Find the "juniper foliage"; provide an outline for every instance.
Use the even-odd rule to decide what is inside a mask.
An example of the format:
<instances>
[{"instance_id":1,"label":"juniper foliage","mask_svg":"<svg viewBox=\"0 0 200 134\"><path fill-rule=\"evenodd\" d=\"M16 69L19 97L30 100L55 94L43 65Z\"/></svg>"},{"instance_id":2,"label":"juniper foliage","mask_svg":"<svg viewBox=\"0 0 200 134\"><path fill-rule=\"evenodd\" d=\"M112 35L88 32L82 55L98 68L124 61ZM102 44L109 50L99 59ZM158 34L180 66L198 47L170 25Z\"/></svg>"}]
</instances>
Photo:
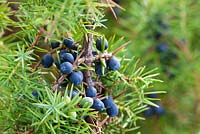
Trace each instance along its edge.
<instances>
[{"instance_id":1,"label":"juniper foliage","mask_svg":"<svg viewBox=\"0 0 200 134\"><path fill-rule=\"evenodd\" d=\"M127 58L123 49L120 53L124 55L120 57L121 67L119 71L114 72L110 71L108 75L100 77L100 80L107 89L109 89L109 93L115 97L114 101L119 106L119 116L110 119L106 124L102 122L107 118L107 114L95 112L89 107L78 107L82 99L81 94L84 94L84 85L77 87L71 84L60 90L65 92L51 91L55 81L59 78L54 64L52 68L44 69L40 64L42 55L48 52L52 52L50 42L55 40L61 42L64 37L73 37L75 41L83 41L88 35L101 36L104 34L88 28L88 27L101 28L105 28L104 22L106 21L104 11L110 8L111 3L109 4L103 1L87 0L64 0L60 1L48 0L21 0L17 2L0 1L0 12L1 17L0 24L0 62L0 102L1 106L0 111L0 130L4 133L94 133L98 128L105 133L124 133L138 129L137 120L145 120L139 114L146 109L147 105L151 105L156 106L150 99L145 96L146 94L157 93L165 93L162 91L148 92L148 89L153 87L153 82L161 82L155 77L159 75L153 70L148 71L143 67L137 67L138 61L134 58ZM108 52L112 53L116 47L125 43L123 38L116 40L114 36L110 36ZM76 88L80 93L72 99L68 95L68 91ZM85 119L86 116L91 117L100 124L88 123ZM89 70L94 71L94 69L85 65L77 68L84 70ZM38 95L33 95L32 92L38 90ZM81 48L83 44L80 42L77 46ZM17 8L12 8L12 6L17 6ZM94 39L92 44L95 44ZM56 48L56 54L58 55Z\"/></svg>"}]
</instances>

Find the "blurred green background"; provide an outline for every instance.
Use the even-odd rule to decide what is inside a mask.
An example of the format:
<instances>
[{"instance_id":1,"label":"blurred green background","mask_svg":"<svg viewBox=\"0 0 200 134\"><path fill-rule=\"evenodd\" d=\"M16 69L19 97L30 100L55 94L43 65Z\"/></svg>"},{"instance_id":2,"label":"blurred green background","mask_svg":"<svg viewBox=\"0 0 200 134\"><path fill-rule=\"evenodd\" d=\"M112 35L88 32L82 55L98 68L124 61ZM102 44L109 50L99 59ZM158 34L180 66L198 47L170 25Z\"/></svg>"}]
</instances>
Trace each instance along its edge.
<instances>
[{"instance_id":1,"label":"blurred green background","mask_svg":"<svg viewBox=\"0 0 200 134\"><path fill-rule=\"evenodd\" d=\"M141 132L151 134L193 134L200 133L200 71L200 45L199 41L200 35L200 1L198 0L122 0L115 0L115 2L125 9L124 11L115 7L113 9L117 17L117 20L114 16L112 11L108 9L106 18L109 20L104 24L111 30L103 29L102 33L105 33L107 37L112 37L114 34L118 38L124 37L124 40L131 41L126 52L130 57L133 55L140 59L140 65L145 65L147 69L152 69L156 67L160 73L160 79L164 81L155 85L153 90L166 90L168 94L160 95L161 101L158 103L161 103L165 109L165 114L160 116L155 115L147 118L145 122L141 122L137 125L141 126Z\"/></svg>"}]
</instances>

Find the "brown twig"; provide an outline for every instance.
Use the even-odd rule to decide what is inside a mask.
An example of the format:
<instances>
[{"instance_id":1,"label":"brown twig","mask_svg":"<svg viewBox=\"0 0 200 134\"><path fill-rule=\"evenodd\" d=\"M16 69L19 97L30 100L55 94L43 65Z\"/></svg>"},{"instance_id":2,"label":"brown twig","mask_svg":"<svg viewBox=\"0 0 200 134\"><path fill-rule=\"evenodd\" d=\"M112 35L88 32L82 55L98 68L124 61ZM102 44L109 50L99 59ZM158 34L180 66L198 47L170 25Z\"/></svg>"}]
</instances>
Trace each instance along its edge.
<instances>
[{"instance_id":1,"label":"brown twig","mask_svg":"<svg viewBox=\"0 0 200 134\"><path fill-rule=\"evenodd\" d=\"M40 65L41 64L41 60L38 62L37 63L33 68L33 73L36 69L37 71L37 69Z\"/></svg>"},{"instance_id":2,"label":"brown twig","mask_svg":"<svg viewBox=\"0 0 200 134\"><path fill-rule=\"evenodd\" d=\"M123 45L119 47L111 53L113 54L111 55L114 55L118 52L126 47L131 41L129 41L123 44Z\"/></svg>"},{"instance_id":3,"label":"brown twig","mask_svg":"<svg viewBox=\"0 0 200 134\"><path fill-rule=\"evenodd\" d=\"M93 38L93 34L89 33L88 32L87 36L84 37L83 44L83 51L84 49L83 57L85 57L85 64L89 67L91 67L93 61L91 57L93 56L92 53ZM87 70L85 72L84 70L84 74L85 80L89 87L90 86L94 86L94 82L93 84L91 73L92 75L91 71Z\"/></svg>"},{"instance_id":4,"label":"brown twig","mask_svg":"<svg viewBox=\"0 0 200 134\"><path fill-rule=\"evenodd\" d=\"M103 84L101 83L103 82L94 82L94 85L98 85L99 87L104 88Z\"/></svg>"},{"instance_id":5,"label":"brown twig","mask_svg":"<svg viewBox=\"0 0 200 134\"><path fill-rule=\"evenodd\" d=\"M97 60L101 58L103 58L108 59L112 57L112 53L104 53L102 54L96 55L93 60Z\"/></svg>"},{"instance_id":6,"label":"brown twig","mask_svg":"<svg viewBox=\"0 0 200 134\"><path fill-rule=\"evenodd\" d=\"M76 47L77 45L78 44L82 41L80 40L78 42L77 40L74 44Z\"/></svg>"},{"instance_id":7,"label":"brown twig","mask_svg":"<svg viewBox=\"0 0 200 134\"><path fill-rule=\"evenodd\" d=\"M81 60L80 56L81 57L84 51L84 48L80 53L76 59L73 64L73 65L75 69L80 63L84 62L85 60L83 57ZM81 61L82 61L82 62L81 62Z\"/></svg>"},{"instance_id":8,"label":"brown twig","mask_svg":"<svg viewBox=\"0 0 200 134\"><path fill-rule=\"evenodd\" d=\"M57 90L59 86L64 80L67 76L68 75L63 74L55 83L53 87L52 86L52 91L55 92Z\"/></svg>"},{"instance_id":9,"label":"brown twig","mask_svg":"<svg viewBox=\"0 0 200 134\"><path fill-rule=\"evenodd\" d=\"M101 100L105 98L107 98L103 96L105 95L98 93L96 97L94 98L99 98Z\"/></svg>"},{"instance_id":10,"label":"brown twig","mask_svg":"<svg viewBox=\"0 0 200 134\"><path fill-rule=\"evenodd\" d=\"M108 0L111 2L109 3L112 3L115 7L120 8L120 9L125 11L125 9L118 4L112 0Z\"/></svg>"},{"instance_id":11,"label":"brown twig","mask_svg":"<svg viewBox=\"0 0 200 134\"><path fill-rule=\"evenodd\" d=\"M115 18L116 20L117 18L117 16L115 12L112 7L112 5L110 5L110 0L107 0L107 5L108 3L109 7Z\"/></svg>"},{"instance_id":12,"label":"brown twig","mask_svg":"<svg viewBox=\"0 0 200 134\"><path fill-rule=\"evenodd\" d=\"M101 127L108 121L110 117L108 115L104 120L99 123L98 126Z\"/></svg>"},{"instance_id":13,"label":"brown twig","mask_svg":"<svg viewBox=\"0 0 200 134\"><path fill-rule=\"evenodd\" d=\"M115 18L116 20L117 18L117 16L114 10L113 11L113 6L118 8L122 10L126 10L120 6L120 5L115 2L111 0L107 0L107 5L108 3L109 7ZM112 5L111 6L111 4L112 4Z\"/></svg>"},{"instance_id":14,"label":"brown twig","mask_svg":"<svg viewBox=\"0 0 200 134\"><path fill-rule=\"evenodd\" d=\"M37 43L40 39L42 34L42 32L43 34L45 30L42 28L41 27L36 37L35 41L33 41L29 48L27 50L33 49L33 48Z\"/></svg>"},{"instance_id":15,"label":"brown twig","mask_svg":"<svg viewBox=\"0 0 200 134\"><path fill-rule=\"evenodd\" d=\"M185 54L185 57L188 58L186 59L190 61L192 59L192 55L191 55L186 43L180 41L176 39L173 39L173 41L174 41L176 46Z\"/></svg>"},{"instance_id":16,"label":"brown twig","mask_svg":"<svg viewBox=\"0 0 200 134\"><path fill-rule=\"evenodd\" d=\"M115 99L116 99L128 91L129 90L124 90L122 91L117 95L112 98Z\"/></svg>"}]
</instances>

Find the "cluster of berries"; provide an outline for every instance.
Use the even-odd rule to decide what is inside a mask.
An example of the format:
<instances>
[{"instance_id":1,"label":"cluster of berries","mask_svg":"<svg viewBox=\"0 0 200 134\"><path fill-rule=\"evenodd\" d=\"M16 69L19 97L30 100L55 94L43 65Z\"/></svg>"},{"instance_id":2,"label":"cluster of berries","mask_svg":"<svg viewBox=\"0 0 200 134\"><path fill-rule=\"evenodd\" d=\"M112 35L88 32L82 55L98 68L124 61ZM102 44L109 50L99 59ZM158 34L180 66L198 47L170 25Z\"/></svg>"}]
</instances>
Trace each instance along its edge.
<instances>
[{"instance_id":1,"label":"cluster of berries","mask_svg":"<svg viewBox=\"0 0 200 134\"><path fill-rule=\"evenodd\" d=\"M107 113L110 117L114 117L117 116L119 111L117 106L114 102L112 96L104 97L104 99L100 100L99 98L95 98L97 94L97 92L96 88L92 87L88 87L86 90L86 97L83 97L82 101L81 102L81 106L83 107L87 107L89 106L94 109L100 112L102 112L105 108ZM72 99L73 98L80 93L78 91L74 89L74 91L73 89L71 93L69 90L68 95L69 97L70 95Z\"/></svg>"},{"instance_id":2,"label":"cluster of berries","mask_svg":"<svg viewBox=\"0 0 200 134\"><path fill-rule=\"evenodd\" d=\"M100 76L101 76L106 74L108 70L110 70L114 71L119 70L120 66L120 63L114 56L112 57L108 60L106 60L106 69L105 67L103 71L103 67L100 61L95 62L95 73ZM108 47L108 42L105 38L104 40L101 38L100 38L96 40L96 48L100 51L102 52L103 51L107 49ZM93 55L95 55L98 53L95 51L93 51Z\"/></svg>"},{"instance_id":3,"label":"cluster of berries","mask_svg":"<svg viewBox=\"0 0 200 134\"><path fill-rule=\"evenodd\" d=\"M175 63L174 61L178 58L178 56L171 47L169 47L168 43L164 43L166 42L164 37L169 29L169 26L160 18L155 18L156 22L155 21L156 27L157 28L152 30L154 30L154 38L156 42L155 49L155 50L159 55L159 59L161 64L162 70L166 75L169 79L171 79L175 77L175 73L173 72L173 68L169 68L172 67L173 67Z\"/></svg>"},{"instance_id":4,"label":"cluster of berries","mask_svg":"<svg viewBox=\"0 0 200 134\"><path fill-rule=\"evenodd\" d=\"M57 58L55 60L54 57L51 53L44 54L42 58L41 63L44 68L49 68L54 64L56 65L57 69L61 75L67 75L66 79L61 84L60 86L65 87L69 84L76 86L76 89L70 90L68 90L68 96L72 99L76 97L74 96L80 95L83 97L81 102L81 106L89 106L94 109L101 112L105 109L106 109L107 114L111 117L117 116L119 111L117 106L114 102L112 96L106 96L95 86L94 82L90 83L87 83L87 77L84 71L88 71L88 69L77 70L78 67L74 67L74 62L78 61L78 59L84 58L84 55L78 55L79 50L74 41L72 38L66 38L63 40L62 47L60 42L54 41L56 42L51 42L51 48L54 49L58 50ZM100 62L101 60L94 57L99 55L108 54L103 52L107 49L108 49L108 41L104 38L101 37L96 40L96 51L92 51L92 58L94 59L92 62L92 67L94 67L95 71L95 72L90 71L92 75L96 75L96 76L100 77L104 75L109 71L115 71L120 69L120 64L119 60L115 57L111 55L105 58L105 61L106 65L104 65ZM84 81L88 84L83 84L84 90L82 95L79 90L75 90L79 88L78 86ZM36 91L32 91L34 96L38 96L38 93ZM84 66L85 64L79 64L77 65L81 68L80 66Z\"/></svg>"},{"instance_id":5,"label":"cluster of berries","mask_svg":"<svg viewBox=\"0 0 200 134\"><path fill-rule=\"evenodd\" d=\"M159 116L165 114L165 110L163 106L159 103L156 103L158 107L150 106L148 106L148 109L143 112L144 116L146 117L150 117L154 115L158 115ZM149 94L148 97L151 98L157 98L158 97L157 94Z\"/></svg>"},{"instance_id":6,"label":"cluster of berries","mask_svg":"<svg viewBox=\"0 0 200 134\"><path fill-rule=\"evenodd\" d=\"M161 19L156 19L156 21L157 29L155 29L154 34L154 38L157 40L161 39L163 35L164 31L165 33L169 28L169 26Z\"/></svg>"},{"instance_id":7,"label":"cluster of berries","mask_svg":"<svg viewBox=\"0 0 200 134\"><path fill-rule=\"evenodd\" d=\"M161 55L160 62L163 64L167 65L171 63L171 60L177 58L177 57L176 53L169 48L167 44L168 43L160 43L156 45L155 48L156 52L160 53ZM160 38L163 37L164 33L168 31L169 27L166 23L164 23L162 19L158 19L157 22L157 24L160 30L159 31L155 30L155 33L157 33L155 36L155 37L158 41L162 39Z\"/></svg>"},{"instance_id":8,"label":"cluster of berries","mask_svg":"<svg viewBox=\"0 0 200 134\"><path fill-rule=\"evenodd\" d=\"M156 45L155 49L158 54L159 52L160 61L162 69L162 70L168 77L169 78L171 79L175 77L175 75L171 69L170 68L176 65L176 62L174 62L178 57L176 53L172 50L171 50L167 44L163 43Z\"/></svg>"},{"instance_id":9,"label":"cluster of berries","mask_svg":"<svg viewBox=\"0 0 200 134\"><path fill-rule=\"evenodd\" d=\"M177 59L178 56L177 55L174 51L170 49L168 45L164 43L159 43L161 44L157 44L155 48L156 50L156 52L160 53L160 63L166 66L172 65L173 64L173 60Z\"/></svg>"},{"instance_id":10,"label":"cluster of berries","mask_svg":"<svg viewBox=\"0 0 200 134\"><path fill-rule=\"evenodd\" d=\"M83 73L80 71L73 71L73 64L77 56L77 53L73 52L73 53L68 52L67 50L62 48L59 53L59 56L57 60L55 60L54 59L52 55L48 53L43 56L42 59L41 64L42 64L44 68L48 68L52 66L54 62L55 61L55 64L62 74L65 74L70 76L68 77L71 83L73 83L75 85L80 85L83 80ZM63 44L66 48L71 49L73 50L75 47L76 49L74 41L72 38L66 38L65 40L64 38ZM52 49L58 48L60 46L60 42L54 41L56 42L51 42L51 45Z\"/></svg>"}]
</instances>

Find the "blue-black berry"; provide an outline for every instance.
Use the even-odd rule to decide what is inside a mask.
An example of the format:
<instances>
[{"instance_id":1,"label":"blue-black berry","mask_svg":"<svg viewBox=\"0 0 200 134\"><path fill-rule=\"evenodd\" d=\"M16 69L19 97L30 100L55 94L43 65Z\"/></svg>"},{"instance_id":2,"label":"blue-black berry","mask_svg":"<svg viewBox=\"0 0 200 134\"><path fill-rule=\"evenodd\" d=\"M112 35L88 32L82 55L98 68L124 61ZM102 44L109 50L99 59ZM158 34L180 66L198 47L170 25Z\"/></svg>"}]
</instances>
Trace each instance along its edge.
<instances>
[{"instance_id":1,"label":"blue-black berry","mask_svg":"<svg viewBox=\"0 0 200 134\"><path fill-rule=\"evenodd\" d=\"M101 100L97 98L97 99L94 100L92 107L93 108L98 111L103 111L104 109L104 104Z\"/></svg>"},{"instance_id":2,"label":"blue-black berry","mask_svg":"<svg viewBox=\"0 0 200 134\"><path fill-rule=\"evenodd\" d=\"M158 31L157 30L154 34L155 39L159 40L162 36L162 33Z\"/></svg>"},{"instance_id":3,"label":"blue-black berry","mask_svg":"<svg viewBox=\"0 0 200 134\"><path fill-rule=\"evenodd\" d=\"M168 50L168 46L165 44L160 44L156 45L156 46L155 50L156 48L156 52L161 53L166 52Z\"/></svg>"},{"instance_id":4,"label":"blue-black berry","mask_svg":"<svg viewBox=\"0 0 200 134\"><path fill-rule=\"evenodd\" d=\"M102 38L98 38L96 41L96 47L99 51L103 51L103 48L105 51L108 47L108 43L107 39L104 38L104 41Z\"/></svg>"},{"instance_id":5,"label":"blue-black berry","mask_svg":"<svg viewBox=\"0 0 200 134\"><path fill-rule=\"evenodd\" d=\"M78 90L74 89L71 91L72 90L68 90L68 95L70 98L74 98L77 94L78 96L79 91L78 93Z\"/></svg>"},{"instance_id":6,"label":"blue-black berry","mask_svg":"<svg viewBox=\"0 0 200 134\"><path fill-rule=\"evenodd\" d=\"M74 40L71 38L65 38L63 42L64 45L68 48L72 49L74 46Z\"/></svg>"},{"instance_id":7,"label":"blue-black berry","mask_svg":"<svg viewBox=\"0 0 200 134\"><path fill-rule=\"evenodd\" d=\"M143 112L143 114L145 117L149 117L154 115L154 108L150 106L149 105L148 109Z\"/></svg>"},{"instance_id":8,"label":"blue-black berry","mask_svg":"<svg viewBox=\"0 0 200 134\"><path fill-rule=\"evenodd\" d=\"M109 108L106 109L107 114L111 117L113 117L117 116L119 112L118 108L116 104L112 104Z\"/></svg>"},{"instance_id":9,"label":"blue-black berry","mask_svg":"<svg viewBox=\"0 0 200 134\"><path fill-rule=\"evenodd\" d=\"M51 54L45 54L42 58L41 64L42 64L44 68L48 68L51 67L54 61L54 60Z\"/></svg>"},{"instance_id":10,"label":"blue-black berry","mask_svg":"<svg viewBox=\"0 0 200 134\"><path fill-rule=\"evenodd\" d=\"M64 62L60 65L60 69L63 74L68 74L72 73L73 69L73 65L69 62Z\"/></svg>"},{"instance_id":11,"label":"blue-black berry","mask_svg":"<svg viewBox=\"0 0 200 134\"><path fill-rule=\"evenodd\" d=\"M81 78L82 80L83 78L84 77L82 72L81 71L77 71L77 72Z\"/></svg>"},{"instance_id":12,"label":"blue-black berry","mask_svg":"<svg viewBox=\"0 0 200 134\"><path fill-rule=\"evenodd\" d=\"M83 75L81 71L76 71L78 72L72 72L70 76L69 77L70 82L74 84L74 85L78 85L81 84L82 80L83 82Z\"/></svg>"},{"instance_id":13,"label":"blue-black berry","mask_svg":"<svg viewBox=\"0 0 200 134\"><path fill-rule=\"evenodd\" d=\"M52 49L54 49L60 46L60 42L56 41L52 42L51 41L51 45Z\"/></svg>"},{"instance_id":14,"label":"blue-black berry","mask_svg":"<svg viewBox=\"0 0 200 134\"><path fill-rule=\"evenodd\" d=\"M60 58L61 62L68 62L73 63L74 62L74 58L72 54L70 53L62 53L61 55L60 53Z\"/></svg>"},{"instance_id":15,"label":"blue-black berry","mask_svg":"<svg viewBox=\"0 0 200 134\"><path fill-rule=\"evenodd\" d=\"M103 99L102 101L104 104L106 108L110 108L113 104L114 103L113 100L112 96L108 96L108 97Z\"/></svg>"},{"instance_id":16,"label":"blue-black berry","mask_svg":"<svg viewBox=\"0 0 200 134\"><path fill-rule=\"evenodd\" d=\"M160 104L156 104L160 107L155 107L153 108L155 113L155 114L160 115L161 115L165 114L165 110L163 106Z\"/></svg>"},{"instance_id":17,"label":"blue-black berry","mask_svg":"<svg viewBox=\"0 0 200 134\"><path fill-rule=\"evenodd\" d=\"M92 55L94 56L98 54L98 52L96 51L92 51Z\"/></svg>"},{"instance_id":18,"label":"blue-black berry","mask_svg":"<svg viewBox=\"0 0 200 134\"><path fill-rule=\"evenodd\" d=\"M114 71L119 70L120 66L120 64L119 60L114 57L111 57L108 61L108 65L109 69Z\"/></svg>"},{"instance_id":19,"label":"blue-black berry","mask_svg":"<svg viewBox=\"0 0 200 134\"><path fill-rule=\"evenodd\" d=\"M104 68L104 74L103 72L103 68L101 63L100 62L96 62L95 65L95 73L98 75L102 76L106 74L107 70L108 69Z\"/></svg>"},{"instance_id":20,"label":"blue-black berry","mask_svg":"<svg viewBox=\"0 0 200 134\"><path fill-rule=\"evenodd\" d=\"M97 95L97 91L96 88L95 88L92 86L91 86L87 88L86 91L86 96L89 97L95 97Z\"/></svg>"},{"instance_id":21,"label":"blue-black berry","mask_svg":"<svg viewBox=\"0 0 200 134\"><path fill-rule=\"evenodd\" d=\"M38 97L38 95L39 95L37 90L33 90L32 93L32 94L34 97Z\"/></svg>"},{"instance_id":22,"label":"blue-black berry","mask_svg":"<svg viewBox=\"0 0 200 134\"><path fill-rule=\"evenodd\" d=\"M148 94L147 96L150 98L158 98L158 95L156 94Z\"/></svg>"}]
</instances>

